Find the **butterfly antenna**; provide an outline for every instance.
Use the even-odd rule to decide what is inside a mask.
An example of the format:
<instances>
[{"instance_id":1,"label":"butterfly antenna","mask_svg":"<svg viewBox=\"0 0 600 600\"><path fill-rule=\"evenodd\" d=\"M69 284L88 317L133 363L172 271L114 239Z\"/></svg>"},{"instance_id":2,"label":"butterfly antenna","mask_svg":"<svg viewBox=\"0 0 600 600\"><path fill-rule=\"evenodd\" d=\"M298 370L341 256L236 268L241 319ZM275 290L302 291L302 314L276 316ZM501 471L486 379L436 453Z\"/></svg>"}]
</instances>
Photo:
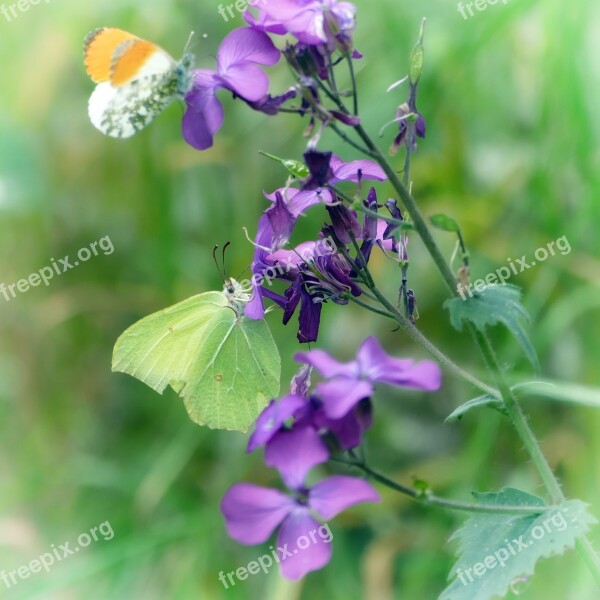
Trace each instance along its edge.
<instances>
[{"instance_id":1,"label":"butterfly antenna","mask_svg":"<svg viewBox=\"0 0 600 600\"><path fill-rule=\"evenodd\" d=\"M215 245L213 249L212 256L213 254L213 260L215 264L217 270L223 282L225 281L225 278L223 272L222 272L217 260L216 253L219 247L218 245Z\"/></svg>"},{"instance_id":2,"label":"butterfly antenna","mask_svg":"<svg viewBox=\"0 0 600 600\"><path fill-rule=\"evenodd\" d=\"M231 242L229 240L224 246L222 252L222 259L223 273L226 274L227 270L226 271L225 257L227 248L230 246Z\"/></svg>"},{"instance_id":3,"label":"butterfly antenna","mask_svg":"<svg viewBox=\"0 0 600 600\"><path fill-rule=\"evenodd\" d=\"M194 38L195 32L193 31L191 31L185 46L184 49L183 54L186 54L191 48L192 39Z\"/></svg>"}]
</instances>

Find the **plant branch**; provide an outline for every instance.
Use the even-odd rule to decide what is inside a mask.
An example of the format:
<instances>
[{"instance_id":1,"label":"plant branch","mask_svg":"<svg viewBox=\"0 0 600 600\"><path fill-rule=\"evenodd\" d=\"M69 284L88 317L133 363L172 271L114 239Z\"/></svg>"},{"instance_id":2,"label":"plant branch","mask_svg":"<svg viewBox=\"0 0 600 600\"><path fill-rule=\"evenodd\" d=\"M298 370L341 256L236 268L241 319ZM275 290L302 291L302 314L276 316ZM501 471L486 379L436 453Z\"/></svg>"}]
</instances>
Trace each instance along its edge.
<instances>
[{"instance_id":1,"label":"plant branch","mask_svg":"<svg viewBox=\"0 0 600 600\"><path fill-rule=\"evenodd\" d=\"M368 466L367 464L359 460L346 460L333 457L332 461L358 468L375 480L389 488L408 496L426 505L437 506L453 510L474 513L536 514L540 514L555 508L554 506L532 507L501 505L485 505L474 503L465 503L447 499L437 496L427 491L418 490L398 483Z\"/></svg>"}]
</instances>

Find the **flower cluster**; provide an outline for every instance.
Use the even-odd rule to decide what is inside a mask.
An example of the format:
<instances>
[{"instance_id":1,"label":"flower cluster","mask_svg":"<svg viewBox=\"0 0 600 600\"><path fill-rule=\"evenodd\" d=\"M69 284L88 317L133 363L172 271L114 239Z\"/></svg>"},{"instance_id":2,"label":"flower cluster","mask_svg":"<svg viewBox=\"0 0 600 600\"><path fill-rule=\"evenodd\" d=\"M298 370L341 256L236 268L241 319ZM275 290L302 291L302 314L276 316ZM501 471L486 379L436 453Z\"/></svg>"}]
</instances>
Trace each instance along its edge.
<instances>
[{"instance_id":1,"label":"flower cluster","mask_svg":"<svg viewBox=\"0 0 600 600\"><path fill-rule=\"evenodd\" d=\"M367 160L362 160L346 163L331 153L309 151L304 155L309 174L298 187L288 186L266 195L271 204L261 217L255 241L255 253L251 269L256 277L272 266L289 285L283 296L259 285L254 285L253 296L246 308L246 316L255 319L263 318L265 297L282 308L284 325L290 320L296 309L300 304L298 340L303 343L317 341L322 305L328 301L338 304L348 304L348 294L358 298L362 291L356 280L355 268L345 249L350 243L361 241L365 249L362 261L366 265L373 244L378 243L383 247L392 248L391 233L369 216L360 225L356 213L344 206L331 188L341 182L359 183L365 180L383 181L387 176L377 164ZM314 205L326 205L332 223L324 227L317 240L303 243L292 249L285 249L298 218ZM333 240L336 252L320 252L325 240ZM377 206L375 191L371 190L367 203ZM285 270L276 267L287 265ZM383 238L388 235L386 244Z\"/></svg>"},{"instance_id":2,"label":"flower cluster","mask_svg":"<svg viewBox=\"0 0 600 600\"><path fill-rule=\"evenodd\" d=\"M327 521L349 507L362 502L377 502L380 496L368 482L355 477L332 475L310 486L305 482L312 469L327 462L334 451L351 449L361 445L364 433L372 424L372 398L377 384L420 389L427 391L438 390L441 384L441 373L437 364L431 361L416 362L389 356L374 337L369 337L362 343L354 360L346 363L338 361L322 350L313 350L294 356L303 365L292 381L289 394L278 400L273 400L257 419L255 430L248 443L248 453L264 445L264 460L267 465L276 469L291 492L289 496L277 490L244 483L234 484L220 503L229 536L243 544L250 545L265 542L279 525L277 545L294 547L295 540L320 526L316 518ZM309 572L323 567L330 559L332 550L330 545L319 539L314 546L281 562L282 575L289 579L297 579ZM311 373L316 370L323 379L311 390Z\"/></svg>"},{"instance_id":3,"label":"flower cluster","mask_svg":"<svg viewBox=\"0 0 600 600\"><path fill-rule=\"evenodd\" d=\"M350 52L355 24L355 8L352 4L335 0L277 0L277 2L261 3L257 16L248 11L244 15L249 27L236 29L226 36L217 51L217 70L198 69L191 71L192 85L185 97L187 108L183 122L183 137L193 148L204 150L213 146L213 137L223 123L223 108L217 97L217 90L224 89L246 102L250 107L270 115L277 114L284 103L296 97L301 90L316 88L310 80L312 74L330 66L327 59L333 51ZM305 78L302 83L274 98L269 95L269 79L261 67L274 65L281 59L281 51L277 49L267 33L278 35L292 34L298 41L296 45L287 47L285 52L288 60L306 62L306 57L310 56L315 68L304 67ZM304 97L302 114L311 107L318 112L318 102L310 102ZM347 117L335 111L331 117L350 122ZM314 91L315 100L319 95Z\"/></svg>"},{"instance_id":4,"label":"flower cluster","mask_svg":"<svg viewBox=\"0 0 600 600\"><path fill-rule=\"evenodd\" d=\"M406 234L399 245L395 226L372 216L380 208L374 188L362 202L370 211L360 224L356 213L335 190L337 185L347 183L356 184L356 195L360 195L363 181L381 182L388 178L379 164L368 160L346 162L329 152L320 152L315 149L323 129L336 120L352 128L359 124L359 119L340 104L326 108L327 93L322 81L330 85L334 67L344 58L351 63L361 55L353 49L352 36L355 26L355 7L351 3L334 0L278 0L278 2L258 3L244 15L249 27L235 30L226 36L217 52L217 71L197 70L192 72L193 85L186 97L187 108L183 125L184 137L194 148L205 149L212 145L214 135L223 122L223 108L217 97L218 89L227 89L254 109L272 115L277 114L288 101L299 97L300 105L286 110L310 116L309 135L321 123L305 155L305 174L265 197L271 202L259 220L255 241L251 300L245 310L246 317L262 320L265 312L265 298L282 308L285 325L298 310L298 341L305 343L317 341L323 305L328 302L345 304L362 294L360 270L366 267L374 245L398 255L398 260L407 266ZM273 97L269 94L269 81L262 68L277 63L281 56L270 36L294 36L296 43L286 45L283 54L297 76L296 85L279 96ZM314 205L325 206L330 220L313 240L291 247L289 243L296 223ZM274 268L288 288L279 294L265 286L262 274ZM414 295L408 304L409 289L402 291L408 318L414 318ZM326 253L320 252L325 240L333 240L338 252ZM387 201L386 206L394 218L403 218L393 201ZM284 263L289 267L284 271L278 268Z\"/></svg>"},{"instance_id":5,"label":"flower cluster","mask_svg":"<svg viewBox=\"0 0 600 600\"><path fill-rule=\"evenodd\" d=\"M354 83L353 62L362 56L353 46L356 8L351 3L334 0L281 0L252 4L244 16L249 27L234 30L223 41L217 53L217 70L194 70L193 85L185 99L188 106L184 119L184 138L197 149L209 148L223 121L223 110L216 93L223 88L252 108L273 116L282 110L310 117L306 135L310 139L303 163L278 159L291 173L285 186L265 194L268 203L258 222L252 266L251 297L245 308L246 318L263 319L266 300L281 308L285 325L298 310L298 342L316 342L324 303L347 304L370 290L368 265L375 246L395 257L402 267L402 287L408 318L414 318L414 293L406 288L407 241L402 215L394 199L380 204L374 186L363 192L364 182L384 182L387 173L371 159L346 162L333 153L316 150L323 131L329 126L345 140L349 139L337 127L359 128L355 88L353 113L346 107L337 91L334 70L339 63L347 64ZM263 543L279 528L277 543L282 548L295 547L295 542L354 504L379 501L378 493L365 479L335 474L313 483L310 471L328 462L334 453L349 452L360 445L373 420L373 395L377 384L433 391L441 386L440 368L431 361L416 362L389 357L374 337L368 337L360 347L354 360L343 364L318 348L297 354L294 359L303 364L292 381L289 394L271 402L258 418L247 448L249 453L263 446L265 465L277 469L290 494L244 482L232 485L220 503L229 536L245 545ZM287 552L281 566L283 576L296 580L330 561L332 546L322 537L302 552ZM393 144L414 145L414 137L425 135L425 122L415 108L416 83L412 84L409 110L395 115L401 129ZM297 222L314 206L320 206L329 218L312 240L293 245L291 241ZM297 78L293 86L279 96L269 95L269 80L262 68L276 64L283 55ZM270 36L295 37L295 42L278 51ZM269 288L273 278L286 286L280 293ZM314 371L321 377L313 389L310 379ZM378 211L385 206L391 217L385 218ZM274 274L266 286L264 273Z\"/></svg>"}]
</instances>

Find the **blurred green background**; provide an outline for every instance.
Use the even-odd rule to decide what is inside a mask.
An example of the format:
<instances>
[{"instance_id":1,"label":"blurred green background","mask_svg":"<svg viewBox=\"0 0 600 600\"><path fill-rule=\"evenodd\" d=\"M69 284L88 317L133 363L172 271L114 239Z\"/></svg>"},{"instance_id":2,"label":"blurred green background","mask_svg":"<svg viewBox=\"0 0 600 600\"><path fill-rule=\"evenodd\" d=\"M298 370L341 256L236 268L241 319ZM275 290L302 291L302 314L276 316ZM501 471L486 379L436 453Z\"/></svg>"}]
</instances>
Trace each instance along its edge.
<instances>
[{"instance_id":1,"label":"blurred green background","mask_svg":"<svg viewBox=\"0 0 600 600\"><path fill-rule=\"evenodd\" d=\"M455 547L446 541L462 517L419 505L383 489L384 503L349 510L333 522L334 558L327 568L294 585L282 581L276 572L257 575L225 591L217 577L262 555L267 546L242 547L227 538L217 504L228 487L239 480L279 486L278 475L263 466L260 455L244 455L246 435L210 431L193 425L173 391L161 397L136 380L110 371L112 345L119 334L139 318L193 294L222 286L210 254L214 244L232 240L228 269L235 276L249 265L253 253L241 227L254 231L265 202L261 194L283 184L284 173L257 150L297 159L304 150L303 123L291 114L270 119L225 96L226 121L213 149L199 154L186 146L179 133L183 106L174 105L142 133L125 142L105 138L89 124L86 101L93 88L82 66L82 39L92 28L117 25L156 42L178 57L191 30L198 32L194 48L199 66L212 67L217 46L227 31L242 24L241 16L225 24L214 1L177 0L85 2L53 0L32 7L9 22L0 15L0 282L12 283L108 234L115 249L7 302L0 296L0 569L12 570L108 519L115 535L8 589L0 582L0 597L72 600L122 599L433 599L443 589ZM462 223L472 254L474 279L565 234L574 249L512 279L523 288L544 377L598 386L600 279L599 192L600 6L594 1L510 0L463 20L453 1L358 0L359 22L355 43L364 55L358 76L364 125L375 135L405 96L402 87L386 95L388 85L404 76L421 17L427 16L426 65L418 102L430 129L413 162L414 192L425 213L447 212ZM457 425L442 425L450 410L477 394L449 375L438 394L381 391L376 400L376 425L367 438L372 464L407 484L413 475L428 481L439 494L468 501L470 490L493 490L509 484L542 494L541 486L509 422L491 410L472 413ZM600 518L600 410L566 407L533 399L526 401L532 424L568 496L589 501ZM411 284L418 298L421 329L461 364L486 377L470 339L453 331L441 306L446 290L418 240L411 241ZM377 333L390 353L424 358L423 352L381 318L346 307L325 307L320 346L347 359L366 335ZM576 553L542 562L519 598L591 600L600 597ZM294 371L295 328L282 328L277 312L269 317L283 359L283 389ZM516 376L528 374L512 340L497 331L503 361ZM383 288L393 294L398 285L398 271L379 256L372 267ZM357 156L327 132L322 143L348 160ZM283 65L271 69L273 92L291 84ZM309 237L323 222L323 214L315 210L299 231ZM448 258L453 253L453 240L441 231L438 237ZM388 130L380 143L386 149L394 132ZM598 529L591 536L600 547ZM382 198L392 191L381 185Z\"/></svg>"}]
</instances>

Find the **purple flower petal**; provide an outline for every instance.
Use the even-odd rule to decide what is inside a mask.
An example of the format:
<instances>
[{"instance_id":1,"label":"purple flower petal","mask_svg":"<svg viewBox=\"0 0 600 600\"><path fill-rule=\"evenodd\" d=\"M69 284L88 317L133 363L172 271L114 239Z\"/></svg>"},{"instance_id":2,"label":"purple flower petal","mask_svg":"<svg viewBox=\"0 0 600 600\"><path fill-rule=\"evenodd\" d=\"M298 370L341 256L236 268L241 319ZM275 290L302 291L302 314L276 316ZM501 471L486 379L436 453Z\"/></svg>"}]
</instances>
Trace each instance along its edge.
<instances>
[{"instance_id":1,"label":"purple flower petal","mask_svg":"<svg viewBox=\"0 0 600 600\"><path fill-rule=\"evenodd\" d=\"M266 261L269 253L265 248L271 248L273 234L273 230L268 215L264 214L259 219L255 243L255 249L252 267L253 275L261 277L267 267ZM263 318L265 312L263 302L263 297L264 291L261 285L257 285L253 276L252 282L253 294L251 299L245 308L245 315L249 318L258 320Z\"/></svg>"},{"instance_id":2,"label":"purple flower petal","mask_svg":"<svg viewBox=\"0 0 600 600\"><path fill-rule=\"evenodd\" d=\"M221 76L233 65L245 62L250 62L268 66L273 66L279 62L281 55L280 51L275 47L269 36L261 32L245 27L241 27L230 32L223 40L220 45L217 56L217 61Z\"/></svg>"},{"instance_id":3,"label":"purple flower petal","mask_svg":"<svg viewBox=\"0 0 600 600\"><path fill-rule=\"evenodd\" d=\"M259 101L267 94L269 85L268 76L256 65L274 65L280 60L280 53L267 35L263 32L248 28L239 28L229 33L222 42L218 50L217 61L219 75L227 87L243 98L250 101Z\"/></svg>"},{"instance_id":4,"label":"purple flower petal","mask_svg":"<svg viewBox=\"0 0 600 600\"><path fill-rule=\"evenodd\" d=\"M324 8L321 2L314 0L269 0L259 5L264 21L267 25L276 23L280 24L300 41L304 43L318 45L328 41L325 29L325 23Z\"/></svg>"},{"instance_id":5,"label":"purple flower petal","mask_svg":"<svg viewBox=\"0 0 600 600\"><path fill-rule=\"evenodd\" d=\"M252 28L260 31L264 31L280 35L284 35L287 33L285 27L278 22L272 19L262 12L256 17L248 10L242 15L246 21ZM260 2L264 4L263 0L254 0L248 4L252 7L256 7L256 4Z\"/></svg>"},{"instance_id":6,"label":"purple flower petal","mask_svg":"<svg viewBox=\"0 0 600 600\"><path fill-rule=\"evenodd\" d=\"M253 320L260 320L264 318L265 311L263 303L263 299L262 288L255 286L253 295L250 301L246 304L244 312L245 316Z\"/></svg>"},{"instance_id":7,"label":"purple flower petal","mask_svg":"<svg viewBox=\"0 0 600 600\"><path fill-rule=\"evenodd\" d=\"M398 366L394 366L393 358L382 368L378 376L377 381L387 384L420 389L427 391L435 391L440 389L442 381L442 376L440 368L438 364L432 361L427 360L416 363L409 361L413 364L402 372L398 371ZM396 365L405 361L396 360Z\"/></svg>"},{"instance_id":8,"label":"purple flower petal","mask_svg":"<svg viewBox=\"0 0 600 600\"><path fill-rule=\"evenodd\" d=\"M274 97L270 95L266 95L258 101L247 102L253 109L269 115L277 115L283 104L289 100L295 98L297 95L297 91L294 87L281 95Z\"/></svg>"},{"instance_id":9,"label":"purple flower petal","mask_svg":"<svg viewBox=\"0 0 600 600\"><path fill-rule=\"evenodd\" d=\"M204 70L196 70L192 72L193 82L192 88L185 98L187 109L183 119L182 130L184 138L188 144L197 149L202 150L209 148L213 145L213 135L221 127L223 120L223 109L215 94L218 84L212 71Z\"/></svg>"},{"instance_id":10,"label":"purple flower petal","mask_svg":"<svg viewBox=\"0 0 600 600\"><path fill-rule=\"evenodd\" d=\"M302 427L289 430L282 430L275 434L266 446L264 459L267 465L278 470L287 486L291 489L297 490L303 488L307 473L314 467L328 461L329 455L327 448L315 430L310 427Z\"/></svg>"},{"instance_id":11,"label":"purple flower petal","mask_svg":"<svg viewBox=\"0 0 600 600\"><path fill-rule=\"evenodd\" d=\"M368 381L345 377L337 377L329 381L318 384L316 388L316 394L323 402L324 411L327 416L333 419L339 419L343 417L363 399L372 396L373 392L373 385Z\"/></svg>"},{"instance_id":12,"label":"purple flower petal","mask_svg":"<svg viewBox=\"0 0 600 600\"><path fill-rule=\"evenodd\" d=\"M305 162L310 172L310 176L302 185L302 190L312 190L323 187L332 180L334 173L330 165L333 156L331 152L320 152L316 150L309 150L304 155Z\"/></svg>"},{"instance_id":13,"label":"purple flower petal","mask_svg":"<svg viewBox=\"0 0 600 600\"><path fill-rule=\"evenodd\" d=\"M289 210L296 216L302 214L311 206L323 203L326 204L330 204L334 202L333 194L329 189L323 188L318 188L314 190L302 190L297 193L289 203Z\"/></svg>"},{"instance_id":14,"label":"purple flower petal","mask_svg":"<svg viewBox=\"0 0 600 600\"><path fill-rule=\"evenodd\" d=\"M317 341L322 307L322 302L313 302L313 297L306 291L304 286L301 287L301 305L299 317L299 329L297 334L297 338L300 343L308 343Z\"/></svg>"},{"instance_id":15,"label":"purple flower petal","mask_svg":"<svg viewBox=\"0 0 600 600\"><path fill-rule=\"evenodd\" d=\"M261 68L256 65L245 63L247 64L234 65L229 68L226 75L222 79L227 88L246 100L256 102L262 100L267 94L269 87L269 79L267 75Z\"/></svg>"},{"instance_id":16,"label":"purple flower petal","mask_svg":"<svg viewBox=\"0 0 600 600\"><path fill-rule=\"evenodd\" d=\"M308 505L321 517L325 520L330 520L347 508L356 504L364 502L380 502L380 496L374 487L363 479L347 476L331 476L318 483L309 490Z\"/></svg>"},{"instance_id":17,"label":"purple flower petal","mask_svg":"<svg viewBox=\"0 0 600 600\"><path fill-rule=\"evenodd\" d=\"M274 530L297 505L293 499L277 490L239 482L228 489L220 504L221 511L225 518L228 535L240 543L246 545L251 545L261 543L267 540Z\"/></svg>"},{"instance_id":18,"label":"purple flower petal","mask_svg":"<svg viewBox=\"0 0 600 600\"><path fill-rule=\"evenodd\" d=\"M347 363L337 361L324 351L319 349L315 349L307 352L297 353L293 356L296 362L302 362L313 366L324 378L330 378L342 375L350 377L359 376L358 363L354 361Z\"/></svg>"},{"instance_id":19,"label":"purple flower petal","mask_svg":"<svg viewBox=\"0 0 600 600\"><path fill-rule=\"evenodd\" d=\"M334 434L341 447L345 449L349 449L354 448L360 445L362 441L362 432L361 424L356 415L355 411L348 412L345 416L340 419L329 419L322 410L315 416L315 422L319 424L319 427L323 428Z\"/></svg>"},{"instance_id":20,"label":"purple flower petal","mask_svg":"<svg viewBox=\"0 0 600 600\"><path fill-rule=\"evenodd\" d=\"M302 297L302 290L303 284L301 278L297 277L289 288L285 291L286 303L283 315L283 324L286 325L293 315Z\"/></svg>"},{"instance_id":21,"label":"purple flower petal","mask_svg":"<svg viewBox=\"0 0 600 600\"><path fill-rule=\"evenodd\" d=\"M349 209L344 205L340 204L331 206L327 206L327 210L331 219L332 226L336 237L342 244L351 244L352 237L357 238L361 235L361 227L358 221L356 212Z\"/></svg>"},{"instance_id":22,"label":"purple flower petal","mask_svg":"<svg viewBox=\"0 0 600 600\"><path fill-rule=\"evenodd\" d=\"M294 395L298 395L303 398L307 398L311 383L312 367L308 365L302 365L295 374L290 384L290 393Z\"/></svg>"},{"instance_id":23,"label":"purple flower petal","mask_svg":"<svg viewBox=\"0 0 600 600\"><path fill-rule=\"evenodd\" d=\"M247 452L253 452L256 448L265 444L270 441L279 430L286 420L293 416L295 412L305 404L303 396L290 394L278 400L272 400L268 406L264 409L257 419L255 429L249 440L247 448Z\"/></svg>"},{"instance_id":24,"label":"purple flower petal","mask_svg":"<svg viewBox=\"0 0 600 600\"><path fill-rule=\"evenodd\" d=\"M413 387L429 391L438 390L441 385L441 371L438 365L432 361L424 361L417 363L409 359L396 359L386 354L376 338L371 336L362 343L357 355L358 360L361 366L361 373L368 376L370 380L399 386Z\"/></svg>"},{"instance_id":25,"label":"purple flower petal","mask_svg":"<svg viewBox=\"0 0 600 600\"><path fill-rule=\"evenodd\" d=\"M265 212L271 225L273 231L272 240L272 248L278 248L286 244L291 236L296 220L290 211L281 194L277 191L275 203Z\"/></svg>"},{"instance_id":26,"label":"purple flower petal","mask_svg":"<svg viewBox=\"0 0 600 600\"><path fill-rule=\"evenodd\" d=\"M329 562L332 554L331 535L320 535L323 530L330 533L328 527L320 525L309 513L305 507L298 507L283 522L277 537L277 546L288 551L292 556L282 555L280 564L282 576L290 580L298 580L310 572L321 568Z\"/></svg>"},{"instance_id":27,"label":"purple flower petal","mask_svg":"<svg viewBox=\"0 0 600 600\"><path fill-rule=\"evenodd\" d=\"M333 155L331 159L330 166L333 171L334 176L330 183L332 185L342 181L358 182L360 173L360 180L370 180L383 181L387 179L387 176L381 167L375 162L368 160L358 160L346 163L337 155Z\"/></svg>"}]
</instances>

